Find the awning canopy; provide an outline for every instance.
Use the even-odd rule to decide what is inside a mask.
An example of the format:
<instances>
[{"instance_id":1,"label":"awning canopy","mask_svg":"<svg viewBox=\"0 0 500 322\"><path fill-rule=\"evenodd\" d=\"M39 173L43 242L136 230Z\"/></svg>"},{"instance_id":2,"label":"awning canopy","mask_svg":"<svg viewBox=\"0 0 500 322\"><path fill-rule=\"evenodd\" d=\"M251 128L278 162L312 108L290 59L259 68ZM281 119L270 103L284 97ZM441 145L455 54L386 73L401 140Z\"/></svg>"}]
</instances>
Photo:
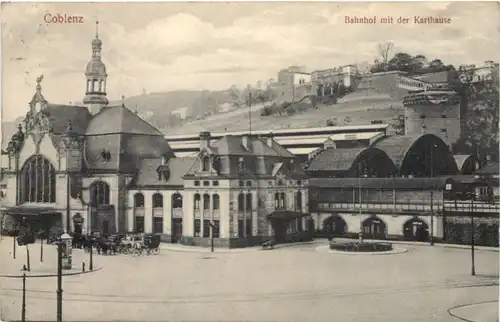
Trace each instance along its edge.
<instances>
[{"instance_id":1,"label":"awning canopy","mask_svg":"<svg viewBox=\"0 0 500 322\"><path fill-rule=\"evenodd\" d=\"M289 220L301 217L311 216L310 215L309 213L304 213L292 211L280 210L278 210L273 212L268 215L268 219L275 220Z\"/></svg>"},{"instance_id":2,"label":"awning canopy","mask_svg":"<svg viewBox=\"0 0 500 322\"><path fill-rule=\"evenodd\" d=\"M60 213L61 211L56 209L52 207L34 206L31 206L21 205L19 206L9 207L5 209L6 214L19 215L36 215L43 214L56 213Z\"/></svg>"}]
</instances>

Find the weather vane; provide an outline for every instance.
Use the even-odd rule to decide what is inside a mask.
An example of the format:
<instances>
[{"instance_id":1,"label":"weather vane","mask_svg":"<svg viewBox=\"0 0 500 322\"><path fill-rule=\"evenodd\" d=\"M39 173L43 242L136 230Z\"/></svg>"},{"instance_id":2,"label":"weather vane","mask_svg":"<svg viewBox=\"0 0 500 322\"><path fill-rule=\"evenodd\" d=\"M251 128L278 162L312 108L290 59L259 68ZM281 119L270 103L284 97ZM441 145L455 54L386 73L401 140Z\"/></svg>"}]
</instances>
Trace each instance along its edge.
<instances>
[{"instance_id":1,"label":"weather vane","mask_svg":"<svg viewBox=\"0 0 500 322\"><path fill-rule=\"evenodd\" d=\"M43 79L43 73L42 75L36 78L37 85L38 84L40 84Z\"/></svg>"}]
</instances>

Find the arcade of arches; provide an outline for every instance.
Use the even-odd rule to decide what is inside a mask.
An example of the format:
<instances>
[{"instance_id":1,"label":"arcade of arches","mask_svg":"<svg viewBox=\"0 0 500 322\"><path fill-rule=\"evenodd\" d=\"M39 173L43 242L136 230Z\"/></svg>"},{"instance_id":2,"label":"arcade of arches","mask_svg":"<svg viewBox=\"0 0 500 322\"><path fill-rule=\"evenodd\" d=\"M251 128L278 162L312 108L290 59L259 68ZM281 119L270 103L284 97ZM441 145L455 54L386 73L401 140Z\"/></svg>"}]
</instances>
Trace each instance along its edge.
<instances>
[{"instance_id":1,"label":"arcade of arches","mask_svg":"<svg viewBox=\"0 0 500 322\"><path fill-rule=\"evenodd\" d=\"M359 215L347 214L343 215L337 214L324 215L321 225L316 229L320 234L326 237L350 237L357 236L362 225L363 233L363 237L367 239L386 239L397 231L400 236L405 240L414 241L420 241L424 242L429 240L429 225L423 220L417 217L403 216L402 220L394 220L395 216L379 215L363 215L361 224ZM349 221L349 226L344 217ZM393 220L389 219L391 216Z\"/></svg>"}]
</instances>

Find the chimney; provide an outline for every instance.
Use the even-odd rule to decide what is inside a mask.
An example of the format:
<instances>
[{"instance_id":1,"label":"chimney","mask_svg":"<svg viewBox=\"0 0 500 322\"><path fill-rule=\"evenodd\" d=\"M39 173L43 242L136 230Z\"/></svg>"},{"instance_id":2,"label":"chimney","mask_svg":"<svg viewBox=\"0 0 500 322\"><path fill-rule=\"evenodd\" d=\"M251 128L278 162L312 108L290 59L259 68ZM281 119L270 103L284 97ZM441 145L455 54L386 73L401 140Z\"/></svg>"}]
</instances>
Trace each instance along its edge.
<instances>
[{"instance_id":1,"label":"chimney","mask_svg":"<svg viewBox=\"0 0 500 322\"><path fill-rule=\"evenodd\" d=\"M204 149L205 147L209 147L210 145L210 139L211 137L210 132L200 132L199 136L200 140L200 151Z\"/></svg>"},{"instance_id":2,"label":"chimney","mask_svg":"<svg viewBox=\"0 0 500 322\"><path fill-rule=\"evenodd\" d=\"M274 133L270 132L269 133L267 136L266 141L268 146L272 148L273 146L273 134Z\"/></svg>"}]
</instances>

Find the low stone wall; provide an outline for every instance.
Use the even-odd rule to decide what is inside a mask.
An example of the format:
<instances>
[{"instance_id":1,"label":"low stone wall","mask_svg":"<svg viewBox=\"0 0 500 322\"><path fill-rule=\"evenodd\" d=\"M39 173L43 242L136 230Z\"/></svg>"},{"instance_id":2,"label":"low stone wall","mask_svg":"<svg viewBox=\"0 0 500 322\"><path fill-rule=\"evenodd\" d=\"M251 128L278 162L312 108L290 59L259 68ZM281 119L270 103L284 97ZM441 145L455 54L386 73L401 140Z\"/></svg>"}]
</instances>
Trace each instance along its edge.
<instances>
[{"instance_id":1,"label":"low stone wall","mask_svg":"<svg viewBox=\"0 0 500 322\"><path fill-rule=\"evenodd\" d=\"M213 238L214 247L219 248L242 248L260 245L264 241L269 239L269 237L261 236L253 236L245 238ZM188 246L207 247L211 247L211 238L201 237L188 237L186 236L181 238L180 244Z\"/></svg>"}]
</instances>

